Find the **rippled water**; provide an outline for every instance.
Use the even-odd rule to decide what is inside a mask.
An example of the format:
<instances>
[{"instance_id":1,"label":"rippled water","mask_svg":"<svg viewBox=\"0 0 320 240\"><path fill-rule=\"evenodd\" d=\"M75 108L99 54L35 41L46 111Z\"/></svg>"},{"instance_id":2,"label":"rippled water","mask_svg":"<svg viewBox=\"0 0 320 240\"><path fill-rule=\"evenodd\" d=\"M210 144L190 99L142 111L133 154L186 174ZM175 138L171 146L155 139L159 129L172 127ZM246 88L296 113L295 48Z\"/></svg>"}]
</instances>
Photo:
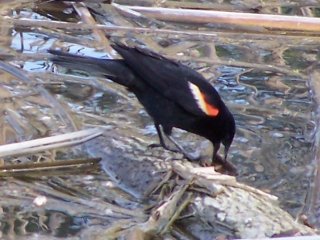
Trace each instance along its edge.
<instances>
[{"instance_id":1,"label":"rippled water","mask_svg":"<svg viewBox=\"0 0 320 240\"><path fill-rule=\"evenodd\" d=\"M286 38L270 37L245 41L240 33L237 38L225 37L195 40L173 36L144 36L132 34L130 38L137 38L155 50L175 59L180 59L206 76L219 92L235 116L237 127L236 137L230 151L229 158L238 168L240 181L272 193L278 196L283 207L296 217L303 212L315 167L313 161L315 153L314 144L314 137L316 125L315 115L316 107L308 83L308 76L299 73L319 58L319 49L317 39L290 39L290 44L286 45ZM3 192L2 203L1 231L4 236L22 236L32 233L46 233L51 236L61 237L74 236L85 226L105 225L111 222L104 212L106 202L115 202L120 206L136 208L142 203L132 199L128 200L125 192L115 188L111 181L100 170L95 170L86 175L78 173L55 178L43 177L19 179L5 178L0 187ZM128 94L124 89L108 89L109 83L102 87L98 87L94 84L63 83L59 82L54 86L43 76L46 87L61 103L63 108L74 117L74 122L83 124L101 124L100 119L93 120L88 123L85 114L95 114L107 119L123 122L123 128L139 128L144 135L157 138L150 119L132 94ZM69 127L67 120L55 113L49 113L49 105L36 90L4 74L1 74L2 111L6 113L1 119L2 133L1 140L2 144L21 140L47 136L51 129L61 129ZM56 44L68 47L73 52L100 57L106 55L104 51L98 52L94 51L92 46L86 46L79 43L63 43L50 31L21 28L9 28L2 25L1 29L6 33L6 37L0 37L1 53L14 53L18 59L14 61L30 74L46 73L51 71L51 65L36 54L42 53ZM38 194L48 196L51 202L48 210L41 212L31 203ZM49 153L44 158L48 159L56 154L63 158L86 156L86 149L79 148L68 152ZM23 16L30 12L32 18L45 18L50 15L33 12L28 8L21 12L17 11L12 15ZM179 132L175 135L187 146L189 138L187 133ZM43 118L39 119L41 114L55 120L50 123ZM162 48L158 42L166 39L166 47ZM279 68L271 70L266 67L271 64ZM34 56L23 57L19 52L25 54L32 53ZM22 96L27 91L31 92L26 99ZM83 37L90 40L91 34L87 33ZM242 61L253 65L241 66ZM198 142L190 144L193 148L197 147ZM106 123L107 127L112 127L112 123ZM11 119L18 119L22 121L15 122ZM191 30L199 26L190 26ZM73 33L76 37L82 33ZM16 202L11 200L18 197Z\"/></svg>"},{"instance_id":2,"label":"rippled water","mask_svg":"<svg viewBox=\"0 0 320 240\"><path fill-rule=\"evenodd\" d=\"M237 144L237 151L233 150L234 158L240 166L240 179L246 182L250 182L257 187L264 189L269 189L281 198L284 205L288 204L288 208L294 213L298 212L300 207L303 206L309 186L312 173L311 161L314 155L313 148L313 136L315 129L315 125L312 114L314 110L314 104L311 98L310 91L306 85L306 81L295 77L285 76L263 72L252 72L239 77L239 84L245 88L233 91L236 102L243 104L243 109L239 112L235 113L238 125ZM295 189L293 192L288 189Z\"/></svg>"}]
</instances>

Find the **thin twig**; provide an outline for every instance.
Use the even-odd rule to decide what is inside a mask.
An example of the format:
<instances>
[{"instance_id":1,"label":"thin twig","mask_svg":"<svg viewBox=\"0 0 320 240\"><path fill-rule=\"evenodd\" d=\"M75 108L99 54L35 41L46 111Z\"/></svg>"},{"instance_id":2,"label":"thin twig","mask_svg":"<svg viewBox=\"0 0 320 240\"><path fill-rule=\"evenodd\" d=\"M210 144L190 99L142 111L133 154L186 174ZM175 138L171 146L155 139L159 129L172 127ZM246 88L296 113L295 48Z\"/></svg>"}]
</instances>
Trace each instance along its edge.
<instances>
[{"instance_id":1,"label":"thin twig","mask_svg":"<svg viewBox=\"0 0 320 240\"><path fill-rule=\"evenodd\" d=\"M85 30L102 29L107 32L114 32L116 31L126 33L130 32L146 34L167 34L178 35L179 37L186 36L198 37L204 40L204 38L210 39L220 37L225 37L234 38L235 36L239 36L239 33L235 33L206 31L198 31L188 30L179 31L181 30L162 29L146 28L136 27L114 26L108 26L99 24L95 25L86 24L82 23L73 23L57 21L37 20L25 18L16 19L9 17L3 17L3 20L8 22L17 26L35 27L56 28L60 29ZM241 33L242 39L265 39L271 36L275 38L291 38L305 40L306 33L302 36L296 36L291 33L286 33L286 35L280 34L272 34L246 33ZM316 31L315 36L307 36L315 41L319 41L318 33Z\"/></svg>"},{"instance_id":2,"label":"thin twig","mask_svg":"<svg viewBox=\"0 0 320 240\"><path fill-rule=\"evenodd\" d=\"M97 23L84 3L73 3L73 6L77 13L84 23L91 25L96 25ZM114 56L112 49L110 46L109 41L104 32L100 29L93 29L93 36L97 42L98 42L100 47L103 47L104 50L106 50L106 52L110 53L111 56Z\"/></svg>"}]
</instances>

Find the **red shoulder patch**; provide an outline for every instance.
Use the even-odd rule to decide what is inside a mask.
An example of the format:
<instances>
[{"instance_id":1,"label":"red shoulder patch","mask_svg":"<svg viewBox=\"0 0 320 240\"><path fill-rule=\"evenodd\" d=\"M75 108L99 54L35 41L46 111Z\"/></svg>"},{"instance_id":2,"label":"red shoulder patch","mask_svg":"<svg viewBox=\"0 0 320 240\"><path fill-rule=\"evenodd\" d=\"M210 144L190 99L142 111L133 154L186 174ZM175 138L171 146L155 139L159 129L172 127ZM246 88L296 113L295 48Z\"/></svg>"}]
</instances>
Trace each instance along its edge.
<instances>
[{"instance_id":1,"label":"red shoulder patch","mask_svg":"<svg viewBox=\"0 0 320 240\"><path fill-rule=\"evenodd\" d=\"M207 99L206 94L205 96L202 92L201 94L203 98L205 103L206 113L207 115L215 117L216 116L219 114L219 110L216 106L212 105L211 104L207 102L206 97Z\"/></svg>"}]
</instances>

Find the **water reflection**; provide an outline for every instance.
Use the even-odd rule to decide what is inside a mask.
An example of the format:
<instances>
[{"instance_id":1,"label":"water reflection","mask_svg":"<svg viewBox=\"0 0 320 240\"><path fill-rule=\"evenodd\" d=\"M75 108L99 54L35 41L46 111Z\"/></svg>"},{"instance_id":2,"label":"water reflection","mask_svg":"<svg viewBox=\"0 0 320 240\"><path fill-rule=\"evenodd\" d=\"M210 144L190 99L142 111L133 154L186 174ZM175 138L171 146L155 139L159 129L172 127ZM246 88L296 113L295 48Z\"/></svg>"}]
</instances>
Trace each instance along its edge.
<instances>
[{"instance_id":1,"label":"water reflection","mask_svg":"<svg viewBox=\"0 0 320 240\"><path fill-rule=\"evenodd\" d=\"M282 203L294 214L298 214L300 209L303 205L306 196L311 173L309 165L314 154L312 150L313 140L310 136L314 133L315 129L312 112L314 111L314 106L306 81L281 74L255 71L251 71L240 76L239 83L243 88L235 89L229 94L234 94L235 104L240 105L244 105L240 112L235 112L238 126L236 150L231 152L235 154L233 159L240 165L240 179L263 189L268 189L282 199ZM295 191L285 191L286 187L288 189L295 189Z\"/></svg>"}]
</instances>

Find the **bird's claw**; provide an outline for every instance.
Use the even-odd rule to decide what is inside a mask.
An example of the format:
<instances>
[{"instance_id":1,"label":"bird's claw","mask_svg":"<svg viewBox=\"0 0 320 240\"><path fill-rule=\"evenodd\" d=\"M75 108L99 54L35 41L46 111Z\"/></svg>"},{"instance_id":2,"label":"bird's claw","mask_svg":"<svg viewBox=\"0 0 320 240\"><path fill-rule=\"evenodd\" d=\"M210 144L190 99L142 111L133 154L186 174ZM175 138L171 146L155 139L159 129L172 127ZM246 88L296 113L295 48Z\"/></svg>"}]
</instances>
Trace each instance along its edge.
<instances>
[{"instance_id":1,"label":"bird's claw","mask_svg":"<svg viewBox=\"0 0 320 240\"><path fill-rule=\"evenodd\" d=\"M155 148L162 147L167 150L175 153L179 153L184 154L182 155L190 161L199 161L201 157L199 154L195 153L194 154L186 152L185 150L181 151L182 150L172 148L165 145L165 146L162 145L158 143L155 143L148 145L148 148Z\"/></svg>"},{"instance_id":2,"label":"bird's claw","mask_svg":"<svg viewBox=\"0 0 320 240\"><path fill-rule=\"evenodd\" d=\"M165 145L165 146L162 145L158 143L151 143L153 144L149 144L148 147L149 148L157 148L161 147L169 151L173 152L177 153L175 152L180 152L179 150L172 148L169 147Z\"/></svg>"},{"instance_id":3,"label":"bird's claw","mask_svg":"<svg viewBox=\"0 0 320 240\"><path fill-rule=\"evenodd\" d=\"M163 147L159 144L157 143L154 143L150 144L146 147L150 148L154 148Z\"/></svg>"}]
</instances>

